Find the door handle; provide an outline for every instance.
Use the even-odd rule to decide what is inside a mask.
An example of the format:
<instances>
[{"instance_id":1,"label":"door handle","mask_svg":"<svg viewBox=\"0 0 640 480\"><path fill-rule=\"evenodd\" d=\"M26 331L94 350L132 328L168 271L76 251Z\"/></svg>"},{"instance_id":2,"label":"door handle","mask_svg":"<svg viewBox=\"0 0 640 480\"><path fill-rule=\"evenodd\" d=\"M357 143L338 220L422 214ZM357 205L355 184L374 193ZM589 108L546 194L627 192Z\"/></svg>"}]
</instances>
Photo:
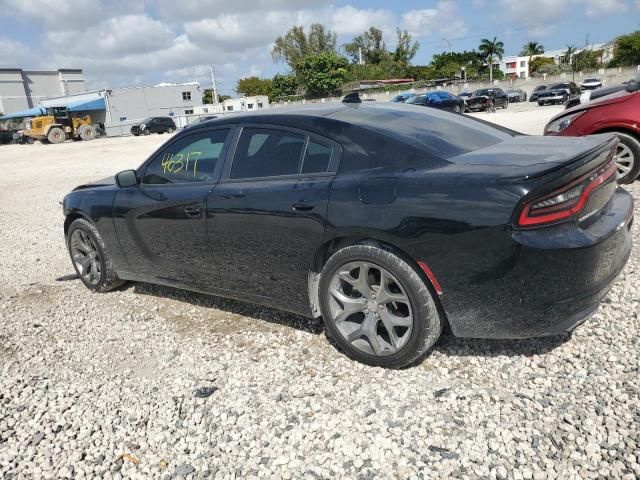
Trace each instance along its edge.
<instances>
[{"instance_id":1,"label":"door handle","mask_svg":"<svg viewBox=\"0 0 640 480\"><path fill-rule=\"evenodd\" d=\"M296 211L311 211L314 207L315 206L311 204L299 203L293 203L292 205L292 209Z\"/></svg>"},{"instance_id":2,"label":"door handle","mask_svg":"<svg viewBox=\"0 0 640 480\"><path fill-rule=\"evenodd\" d=\"M185 206L184 211L185 215L191 218L196 218L200 217L201 213L201 209L199 206L195 206L191 205L192 206Z\"/></svg>"}]
</instances>

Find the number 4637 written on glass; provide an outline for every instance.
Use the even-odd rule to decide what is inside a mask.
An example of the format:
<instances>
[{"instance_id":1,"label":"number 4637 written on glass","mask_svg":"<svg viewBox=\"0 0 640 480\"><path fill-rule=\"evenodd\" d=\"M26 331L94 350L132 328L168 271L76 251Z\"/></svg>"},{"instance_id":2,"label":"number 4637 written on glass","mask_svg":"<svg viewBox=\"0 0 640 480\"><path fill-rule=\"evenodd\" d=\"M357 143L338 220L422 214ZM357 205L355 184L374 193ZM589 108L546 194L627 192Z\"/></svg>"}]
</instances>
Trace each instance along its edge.
<instances>
[{"instance_id":1,"label":"number 4637 written on glass","mask_svg":"<svg viewBox=\"0 0 640 480\"><path fill-rule=\"evenodd\" d=\"M198 160L202 154L202 152L193 152L173 154L166 153L163 158L161 164L163 169L163 173L167 173L189 175L193 172L193 177L197 177L197 166Z\"/></svg>"}]
</instances>

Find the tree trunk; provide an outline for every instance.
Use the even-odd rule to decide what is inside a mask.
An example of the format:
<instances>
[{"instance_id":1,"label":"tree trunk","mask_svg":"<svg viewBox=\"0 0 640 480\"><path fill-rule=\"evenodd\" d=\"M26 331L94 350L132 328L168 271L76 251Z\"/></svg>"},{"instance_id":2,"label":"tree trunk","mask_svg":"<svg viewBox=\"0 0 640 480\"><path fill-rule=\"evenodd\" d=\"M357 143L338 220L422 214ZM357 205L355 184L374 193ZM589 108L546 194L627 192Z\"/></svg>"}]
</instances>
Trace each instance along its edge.
<instances>
[{"instance_id":1,"label":"tree trunk","mask_svg":"<svg viewBox=\"0 0 640 480\"><path fill-rule=\"evenodd\" d=\"M492 59L489 60L490 74L490 83L493 83L492 68Z\"/></svg>"}]
</instances>

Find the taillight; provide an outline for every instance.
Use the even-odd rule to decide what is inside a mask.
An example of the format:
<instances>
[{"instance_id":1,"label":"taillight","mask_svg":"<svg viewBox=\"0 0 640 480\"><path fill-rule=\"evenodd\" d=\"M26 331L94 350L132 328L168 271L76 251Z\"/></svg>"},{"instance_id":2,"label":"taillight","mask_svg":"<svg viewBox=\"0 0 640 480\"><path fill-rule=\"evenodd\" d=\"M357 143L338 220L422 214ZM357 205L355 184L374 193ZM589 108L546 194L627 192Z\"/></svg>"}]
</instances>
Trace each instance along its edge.
<instances>
[{"instance_id":1,"label":"taillight","mask_svg":"<svg viewBox=\"0 0 640 480\"><path fill-rule=\"evenodd\" d=\"M526 203L519 216L518 225L525 228L557 223L570 218L580 213L587 203L592 192L612 178L617 179L617 166L614 160L610 160L606 164L594 171L549 194Z\"/></svg>"}]
</instances>

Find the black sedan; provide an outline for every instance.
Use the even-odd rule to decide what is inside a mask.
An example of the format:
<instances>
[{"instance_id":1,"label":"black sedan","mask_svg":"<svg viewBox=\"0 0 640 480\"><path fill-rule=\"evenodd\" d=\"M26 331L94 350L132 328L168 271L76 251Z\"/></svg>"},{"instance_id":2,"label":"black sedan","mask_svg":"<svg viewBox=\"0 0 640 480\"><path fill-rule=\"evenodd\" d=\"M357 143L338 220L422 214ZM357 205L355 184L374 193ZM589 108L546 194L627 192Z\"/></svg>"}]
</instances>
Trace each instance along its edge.
<instances>
[{"instance_id":1,"label":"black sedan","mask_svg":"<svg viewBox=\"0 0 640 480\"><path fill-rule=\"evenodd\" d=\"M448 111L455 113L463 113L465 110L465 102L463 99L445 91L433 91L418 95L407 100L405 103L410 104L430 107Z\"/></svg>"},{"instance_id":2,"label":"black sedan","mask_svg":"<svg viewBox=\"0 0 640 480\"><path fill-rule=\"evenodd\" d=\"M241 114L195 125L176 134L137 168L98 182L77 187L63 199L65 241L78 277L92 291L107 292L129 281L150 282L229 297L323 319L328 334L349 356L368 364L394 368L415 364L433 346L446 326L459 337L520 338L569 332L593 313L628 259L631 247L632 197L616 184L615 150L619 141L611 134L577 138L525 136L475 119L431 109L387 102L367 104L328 104Z\"/></svg>"},{"instance_id":3,"label":"black sedan","mask_svg":"<svg viewBox=\"0 0 640 480\"><path fill-rule=\"evenodd\" d=\"M500 107L506 109L509 103L507 94L500 88L485 88L474 91L473 96L466 100L466 107L467 111L482 111L489 110Z\"/></svg>"},{"instance_id":4,"label":"black sedan","mask_svg":"<svg viewBox=\"0 0 640 480\"><path fill-rule=\"evenodd\" d=\"M562 104L575 98L580 96L581 92L579 87L573 82L564 82L552 85L551 85L538 94L537 103L541 106L549 104Z\"/></svg>"},{"instance_id":5,"label":"black sedan","mask_svg":"<svg viewBox=\"0 0 640 480\"><path fill-rule=\"evenodd\" d=\"M539 85L534 88L534 89L529 98L530 103L531 102L536 102L538 98L538 95L545 90L546 90L547 86L548 85Z\"/></svg>"}]
</instances>

